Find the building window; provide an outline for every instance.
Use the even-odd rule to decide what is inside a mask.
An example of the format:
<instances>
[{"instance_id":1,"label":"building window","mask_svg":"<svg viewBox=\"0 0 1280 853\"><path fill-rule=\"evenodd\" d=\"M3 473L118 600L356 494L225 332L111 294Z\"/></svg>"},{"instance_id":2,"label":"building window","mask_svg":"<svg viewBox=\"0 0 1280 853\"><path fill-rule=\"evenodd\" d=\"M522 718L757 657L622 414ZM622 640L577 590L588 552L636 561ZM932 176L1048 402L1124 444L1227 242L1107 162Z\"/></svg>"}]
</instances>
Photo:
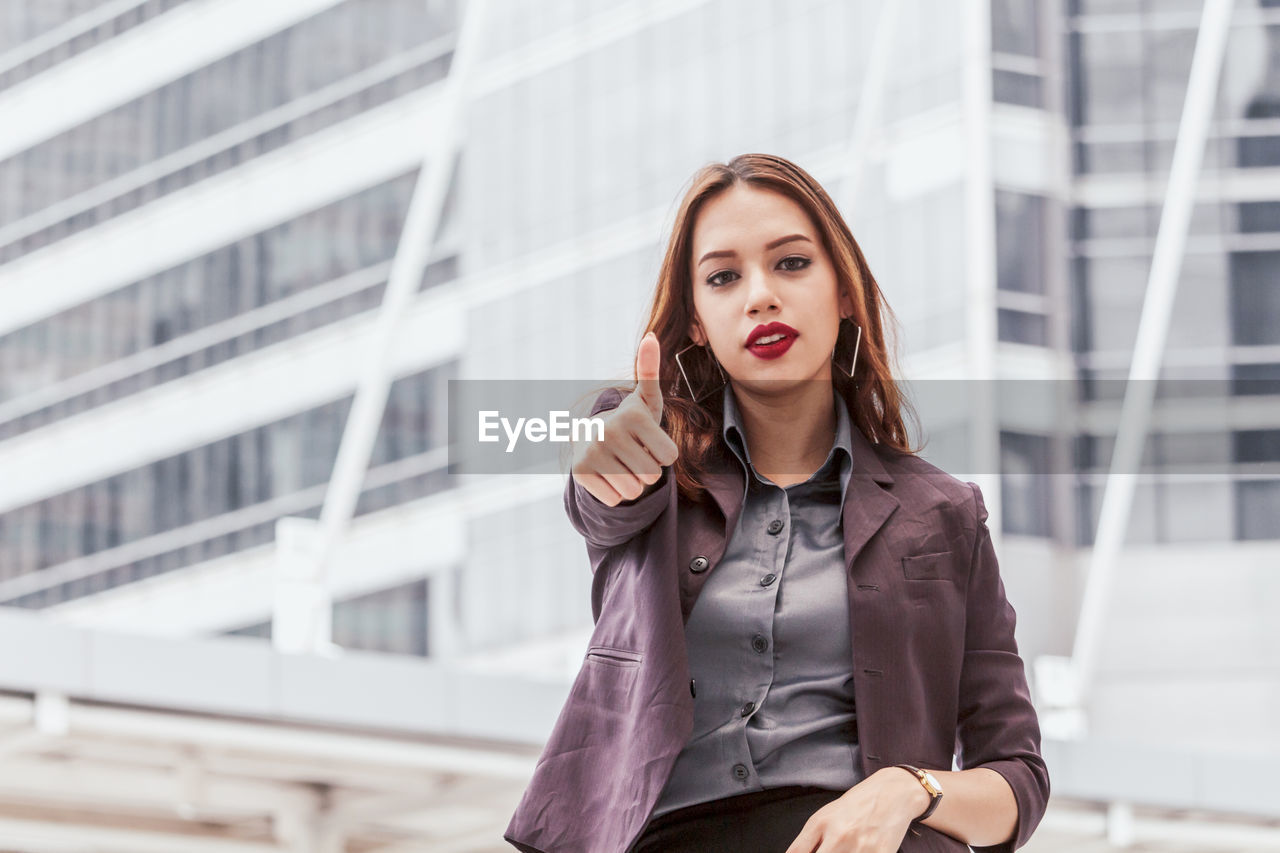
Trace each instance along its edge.
<instances>
[{"instance_id":1,"label":"building window","mask_svg":"<svg viewBox=\"0 0 1280 853\"><path fill-rule=\"evenodd\" d=\"M224 632L223 636L244 636L269 640L272 639L272 621L266 621L249 625L244 627Z\"/></svg>"},{"instance_id":2,"label":"building window","mask_svg":"<svg viewBox=\"0 0 1280 853\"><path fill-rule=\"evenodd\" d=\"M1261 363L1259 364L1236 364L1231 367L1231 393L1236 396L1280 396L1280 363Z\"/></svg>"},{"instance_id":3,"label":"building window","mask_svg":"<svg viewBox=\"0 0 1280 853\"><path fill-rule=\"evenodd\" d=\"M1048 325L1046 316L1042 314L1000 308L997 314L998 340L1008 342L1043 347L1048 346Z\"/></svg>"},{"instance_id":4,"label":"building window","mask_svg":"<svg viewBox=\"0 0 1280 853\"><path fill-rule=\"evenodd\" d=\"M1261 481L1247 480L1234 483L1236 506L1236 538L1240 540L1269 540L1280 539L1280 480Z\"/></svg>"},{"instance_id":5,"label":"building window","mask_svg":"<svg viewBox=\"0 0 1280 853\"><path fill-rule=\"evenodd\" d=\"M1048 436L1005 431L1000 432L1001 475L1001 499L1002 531L1012 534L1045 537L1052 537L1052 494L1050 473L1051 457L1051 442Z\"/></svg>"},{"instance_id":6,"label":"building window","mask_svg":"<svg viewBox=\"0 0 1280 853\"><path fill-rule=\"evenodd\" d=\"M1040 196L1006 190L997 189L995 193L997 276L997 328L999 340L1036 346L1049 346L1046 254L1045 243L1047 216L1047 200Z\"/></svg>"},{"instance_id":7,"label":"building window","mask_svg":"<svg viewBox=\"0 0 1280 853\"><path fill-rule=\"evenodd\" d=\"M1230 271L1232 314L1232 339L1236 345L1255 346L1280 344L1280 251L1261 252L1233 252L1230 256Z\"/></svg>"},{"instance_id":8,"label":"building window","mask_svg":"<svg viewBox=\"0 0 1280 853\"><path fill-rule=\"evenodd\" d=\"M413 655L423 657L428 655L428 579L420 579L405 584L334 602L332 609L331 639L334 644L348 649ZM245 636L272 640L272 622L268 620L223 632L224 636Z\"/></svg>"},{"instance_id":9,"label":"building window","mask_svg":"<svg viewBox=\"0 0 1280 853\"><path fill-rule=\"evenodd\" d=\"M1040 196L998 189L995 193L996 211L997 287L1002 290L1040 294L1045 293L1045 269L1046 199Z\"/></svg>"},{"instance_id":10,"label":"building window","mask_svg":"<svg viewBox=\"0 0 1280 853\"><path fill-rule=\"evenodd\" d=\"M1238 212L1239 232L1244 233L1280 233L1280 202L1272 201L1264 202L1243 202L1235 205Z\"/></svg>"},{"instance_id":11,"label":"building window","mask_svg":"<svg viewBox=\"0 0 1280 853\"><path fill-rule=\"evenodd\" d=\"M334 643L345 648L381 652L427 656L429 651L427 639L428 583L425 578L407 584L334 603L332 622L332 638Z\"/></svg>"},{"instance_id":12,"label":"building window","mask_svg":"<svg viewBox=\"0 0 1280 853\"><path fill-rule=\"evenodd\" d=\"M993 70L993 99L997 102L1042 109L1044 105L1042 78L1038 75L999 69Z\"/></svg>"},{"instance_id":13,"label":"building window","mask_svg":"<svg viewBox=\"0 0 1280 853\"><path fill-rule=\"evenodd\" d=\"M1232 436L1233 460L1241 474L1255 474L1273 479L1240 479L1233 484L1236 507L1236 538L1242 540L1263 540L1280 539L1280 429L1238 430Z\"/></svg>"},{"instance_id":14,"label":"building window","mask_svg":"<svg viewBox=\"0 0 1280 853\"><path fill-rule=\"evenodd\" d=\"M1039 57L1041 53L1039 43L1039 18L1038 14L1039 0L993 0L991 6L992 52L1014 54L1027 57Z\"/></svg>"}]
</instances>

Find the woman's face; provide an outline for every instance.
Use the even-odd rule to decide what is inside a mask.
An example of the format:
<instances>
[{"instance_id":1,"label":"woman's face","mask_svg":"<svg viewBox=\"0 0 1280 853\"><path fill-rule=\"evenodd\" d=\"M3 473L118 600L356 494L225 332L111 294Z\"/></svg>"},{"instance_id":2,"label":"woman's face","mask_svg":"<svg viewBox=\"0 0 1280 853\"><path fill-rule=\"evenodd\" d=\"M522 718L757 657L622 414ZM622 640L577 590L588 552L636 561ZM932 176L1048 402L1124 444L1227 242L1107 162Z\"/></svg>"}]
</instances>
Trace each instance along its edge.
<instances>
[{"instance_id":1,"label":"woman's face","mask_svg":"<svg viewBox=\"0 0 1280 853\"><path fill-rule=\"evenodd\" d=\"M738 184L702 205L694 226L691 276L695 317L691 338L696 344L708 344L727 373L739 385L764 393L777 392L799 380L831 380L831 357L842 315L852 315L852 304L838 286L836 272L817 231L803 207L779 193ZM770 347L747 346L754 329L775 322L789 326L788 340Z\"/></svg>"}]
</instances>

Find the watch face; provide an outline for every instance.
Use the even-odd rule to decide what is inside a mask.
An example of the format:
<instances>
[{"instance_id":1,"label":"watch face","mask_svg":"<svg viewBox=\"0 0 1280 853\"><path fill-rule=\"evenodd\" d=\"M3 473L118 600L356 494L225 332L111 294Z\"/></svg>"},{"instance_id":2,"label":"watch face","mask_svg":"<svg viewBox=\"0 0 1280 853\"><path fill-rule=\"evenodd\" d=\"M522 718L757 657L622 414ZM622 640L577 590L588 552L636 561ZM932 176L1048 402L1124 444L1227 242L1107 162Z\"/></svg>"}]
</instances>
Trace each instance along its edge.
<instances>
[{"instance_id":1,"label":"watch face","mask_svg":"<svg viewBox=\"0 0 1280 853\"><path fill-rule=\"evenodd\" d=\"M934 792L941 792L941 785L933 775L927 771L924 771L925 780Z\"/></svg>"}]
</instances>

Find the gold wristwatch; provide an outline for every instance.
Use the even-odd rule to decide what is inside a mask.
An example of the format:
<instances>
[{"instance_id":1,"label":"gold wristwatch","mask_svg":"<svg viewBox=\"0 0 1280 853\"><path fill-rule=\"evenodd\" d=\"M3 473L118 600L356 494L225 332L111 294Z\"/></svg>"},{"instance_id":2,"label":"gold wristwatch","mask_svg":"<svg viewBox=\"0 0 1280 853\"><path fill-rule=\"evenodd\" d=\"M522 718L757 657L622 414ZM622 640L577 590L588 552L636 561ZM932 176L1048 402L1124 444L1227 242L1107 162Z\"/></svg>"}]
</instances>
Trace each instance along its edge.
<instances>
[{"instance_id":1,"label":"gold wristwatch","mask_svg":"<svg viewBox=\"0 0 1280 853\"><path fill-rule=\"evenodd\" d=\"M943 793L942 787L935 777L929 772L907 764L898 764L894 766L907 770L917 777L920 783L931 796L931 801L926 810L912 821L913 823L925 820L932 814L942 799Z\"/></svg>"}]
</instances>

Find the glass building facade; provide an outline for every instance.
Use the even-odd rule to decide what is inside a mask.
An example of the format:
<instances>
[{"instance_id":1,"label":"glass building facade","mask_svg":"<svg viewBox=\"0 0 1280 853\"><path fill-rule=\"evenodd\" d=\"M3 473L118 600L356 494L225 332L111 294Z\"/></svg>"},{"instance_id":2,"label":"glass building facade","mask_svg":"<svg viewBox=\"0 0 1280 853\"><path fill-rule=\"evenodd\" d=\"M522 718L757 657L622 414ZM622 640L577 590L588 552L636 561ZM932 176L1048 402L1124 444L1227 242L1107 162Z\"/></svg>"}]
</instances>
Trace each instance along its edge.
<instances>
[{"instance_id":1,"label":"glass building facade","mask_svg":"<svg viewBox=\"0 0 1280 853\"><path fill-rule=\"evenodd\" d=\"M1280 387L1280 191L1280 2L1262 0L1235 4L1181 266L1161 375L1222 382L1224 414L1216 429L1174 426L1150 436L1145 458L1205 475L1193 479L1142 484L1138 491L1128 540L1138 542L1213 542L1280 539L1280 478L1275 478L1280 425L1273 403ZM1067 114L1071 130L1071 156L1077 191L1069 213L1072 341L1085 402L1095 397L1093 380L1125 376L1134 345L1199 28L1202 3L1177 0L1072 0L1065 17L1069 79ZM1109 436L1085 433L1075 447L1078 466L1085 472L1078 490L1079 542L1091 543L1112 443Z\"/></svg>"},{"instance_id":2,"label":"glass building facade","mask_svg":"<svg viewBox=\"0 0 1280 853\"><path fill-rule=\"evenodd\" d=\"M154 831L137 848L186 850L176 830L211 844L307 849L372 848L497 849L521 783L590 643L592 579L581 538L565 520L561 476L452 474L449 465L448 383L457 379L629 381L676 204L697 168L747 152L779 153L813 173L841 208L892 310L902 373L977 401L923 419L924 455L981 487L1034 698L1051 709L1039 662L1072 653L1115 437L1115 412L1131 362L1204 0L490 0L452 151L436 156L467 3L452 0L0 0L0 605L5 639L37 651L13 657L2 706L11 727L6 800L25 831L42 813L57 847L94 845L103 828ZM1161 376L1203 381L1218 397L1161 400L1147 444L1139 482L1099 631L1086 737L1073 744L1056 712L1040 715L1057 798L1111 802L1120 833L1143 804L1204 814L1240 803L1227 757L1280 745L1274 606L1280 599L1280 72L1280 0L1236 0L1181 265ZM348 524L329 554L323 586L332 642L295 643L308 599L286 573L327 500L358 387L377 343L386 343L388 392ZM387 341L379 312L400 251L429 242L424 270ZM410 209L428 177L447 187L433 235L405 233ZM982 405L991 383L1015 403L1060 388L1065 407ZM1145 766L1185 769L1152 789ZM884 39L889 60L882 79L868 66ZM503 707L515 683L529 703ZM141 736L166 718L166 740Z\"/></svg>"},{"instance_id":3,"label":"glass building facade","mask_svg":"<svg viewBox=\"0 0 1280 853\"><path fill-rule=\"evenodd\" d=\"M626 377L675 198L698 165L746 151L775 151L808 167L837 197L901 325L903 352L943 378L1027 378L1071 382L1082 413L1102 405L1129 366L1202 6L1199 0L902 0L874 140L857 163L847 157L881 20L881 4L822 0L724 0L657 6L624 0L494 1L444 213L413 310L466 326L462 349L397 372L356 522L434 498L452 499L442 428L448 378ZM376 170L397 116L423 115L450 71L459 15L455 2L345 0L322 4L205 62L165 70L149 88L0 159L0 457L126 416L145 428L151 407L227 375L252 380L266 355L305 351L369 324L381 301L422 159ZM1280 421L1267 410L1280 359L1280 2L1240 0L1234 13L1165 355L1166 373L1221 379L1244 405L1226 429L1156 430L1148 455L1211 476L1139 487L1126 541L1135 544L1280 540L1280 478L1274 478ZM246 408L229 434L193 433L185 447L129 451L127 463L64 473L50 490L0 488L0 604L92 616L94 603L142 582L202 573L226 558L270 549L280 517L317 517L353 394L347 377L280 410ZM589 625L587 585L571 538L550 534L560 491L552 489L537 506L469 503L461 563L428 569L353 592L335 607L334 638L351 646L436 655L428 636L454 636L457 651L483 654ZM1067 436L1014 420L996 423L1000 529L1035 562L1069 561L1091 544L1113 438L1086 418ZM238 181L262 165L299 171L298 187L333 184L333 193L252 228L217 222L229 237L123 281L113 280L37 311L25 291L60 253L113 260L107 238L164 205L236 197ZM8 3L0 15L0 103L53 68L71 69L122 33L144 33L183 3L148 0L119 15L97 2ZM318 140L363 140L343 170L306 171ZM269 636L261 607L224 619L227 632ZM975 440L965 425L933 424L937 444ZM27 320L5 323L11 305Z\"/></svg>"},{"instance_id":4,"label":"glass building facade","mask_svg":"<svg viewBox=\"0 0 1280 853\"><path fill-rule=\"evenodd\" d=\"M82 561L81 576L0 602L25 607L47 606L274 541L276 520L284 515L317 518L351 402L348 397L48 499L0 516L0 566L0 596L4 596L3 581ZM446 425L439 401L447 396L448 369L434 369L397 380L392 387L370 465L368 485L356 507L358 515L447 489L447 465L438 451L446 447Z\"/></svg>"},{"instance_id":5,"label":"glass building facade","mask_svg":"<svg viewBox=\"0 0 1280 853\"><path fill-rule=\"evenodd\" d=\"M431 4L380 0L349 0L80 125L0 163L0 260L11 260L248 161L444 78L453 41L446 22Z\"/></svg>"},{"instance_id":6,"label":"glass building facade","mask_svg":"<svg viewBox=\"0 0 1280 853\"><path fill-rule=\"evenodd\" d=\"M448 73L457 27L455 3L412 0L346 0L323 4L207 63L157 76L153 88L0 160L0 274L30 263L36 288L42 260L93 242L102 228L128 228L158 200L233 193L236 176L248 163L283 154L322 133L341 137L375 111L397 111L437 89ZM52 430L92 429L96 419L136 419L146 442L144 410L165 395L188 394L200 382L253 375L248 362L372 320L385 289L420 168L412 162L395 175L339 192L325 204L295 209L277 221L129 282L114 284L29 322L0 327L0 445L42 440ZM211 440L193 434L178 452L142 453L107 476L66 472L76 485L0 510L0 605L54 612L67 603L92 606L96 595L272 549L281 517L318 518L355 390L339 382L287 414L240 411L234 431ZM355 512L357 520L450 491L445 414L448 380L458 375L459 353L426 367L399 371L394 378ZM77 59L125 32L141 34L182 2L153 0L132 5L60 1L4 5L0 12L0 98L44 82L41 73L57 66L74 73ZM427 655L428 577L339 597L334 606L334 640L351 648ZM419 292L450 286L459 276L457 187L452 185ZM269 623L234 621L221 630L270 637ZM15 298L11 287L0 296L0 315Z\"/></svg>"},{"instance_id":7,"label":"glass building facade","mask_svg":"<svg viewBox=\"0 0 1280 853\"><path fill-rule=\"evenodd\" d=\"M6 4L0 11L0 51L9 54L0 72L0 89L11 87L101 44L189 0L143 0L126 8L109 0L47 0L37 4Z\"/></svg>"}]
</instances>

